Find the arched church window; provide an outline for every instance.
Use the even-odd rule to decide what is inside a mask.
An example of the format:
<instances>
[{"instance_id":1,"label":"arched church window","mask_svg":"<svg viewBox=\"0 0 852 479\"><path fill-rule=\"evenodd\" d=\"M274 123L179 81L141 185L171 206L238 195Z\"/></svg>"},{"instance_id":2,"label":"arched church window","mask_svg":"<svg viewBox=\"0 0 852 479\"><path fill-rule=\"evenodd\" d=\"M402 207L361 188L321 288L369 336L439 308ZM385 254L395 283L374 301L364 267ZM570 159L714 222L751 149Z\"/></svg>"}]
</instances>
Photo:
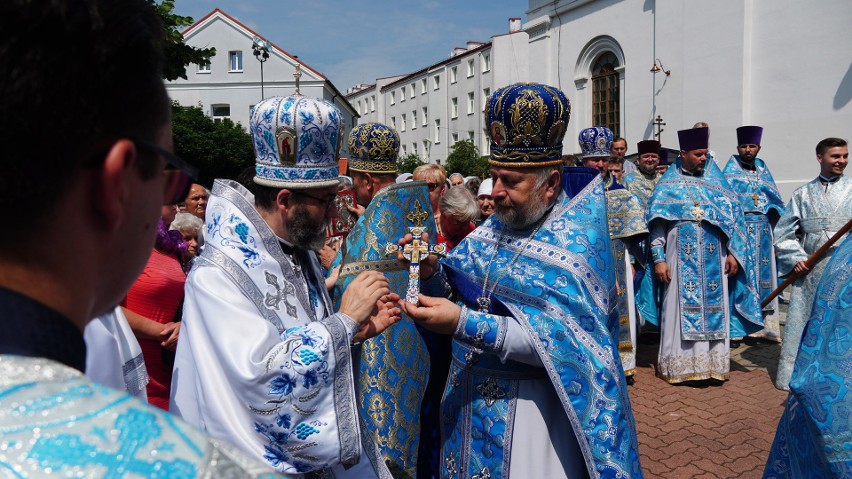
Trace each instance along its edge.
<instances>
[{"instance_id":1,"label":"arched church window","mask_svg":"<svg viewBox=\"0 0 852 479\"><path fill-rule=\"evenodd\" d=\"M615 70L619 65L616 55L611 52L605 52L598 56L592 66L593 125L608 127L615 136L620 136L620 106L619 73Z\"/></svg>"}]
</instances>

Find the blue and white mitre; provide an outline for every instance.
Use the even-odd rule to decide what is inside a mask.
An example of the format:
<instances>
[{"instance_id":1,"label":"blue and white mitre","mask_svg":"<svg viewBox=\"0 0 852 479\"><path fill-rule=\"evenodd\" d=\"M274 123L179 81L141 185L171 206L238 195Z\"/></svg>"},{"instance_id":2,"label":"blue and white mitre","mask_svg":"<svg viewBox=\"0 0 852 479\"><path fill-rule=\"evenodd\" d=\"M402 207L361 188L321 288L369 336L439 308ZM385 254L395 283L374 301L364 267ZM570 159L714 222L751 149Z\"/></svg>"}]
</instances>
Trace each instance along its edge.
<instances>
[{"instance_id":1,"label":"blue and white mitre","mask_svg":"<svg viewBox=\"0 0 852 479\"><path fill-rule=\"evenodd\" d=\"M256 169L255 184L279 188L318 188L338 185L338 161L340 148L343 138L343 122L341 113L334 105L326 101L299 96L267 98L256 105L251 112L250 125L256 156Z\"/></svg>"},{"instance_id":2,"label":"blue and white mitre","mask_svg":"<svg viewBox=\"0 0 852 479\"><path fill-rule=\"evenodd\" d=\"M371 122L355 126L349 134L348 141L350 156L348 168L353 171L382 174L389 173L397 174L397 158L400 146L400 138L395 129L381 123Z\"/></svg>"},{"instance_id":3,"label":"blue and white mitre","mask_svg":"<svg viewBox=\"0 0 852 479\"><path fill-rule=\"evenodd\" d=\"M596 126L582 130L578 137L579 146L581 147L583 158L606 157L611 156L611 148L614 136L611 130L605 127Z\"/></svg>"},{"instance_id":4,"label":"blue and white mitre","mask_svg":"<svg viewBox=\"0 0 852 479\"><path fill-rule=\"evenodd\" d=\"M561 164L563 140L570 117L570 103L566 96L558 89L547 85L531 83L518 83L497 90L489 97L485 113L485 129L491 140L489 164L493 166L512 167L540 167Z\"/></svg>"}]
</instances>

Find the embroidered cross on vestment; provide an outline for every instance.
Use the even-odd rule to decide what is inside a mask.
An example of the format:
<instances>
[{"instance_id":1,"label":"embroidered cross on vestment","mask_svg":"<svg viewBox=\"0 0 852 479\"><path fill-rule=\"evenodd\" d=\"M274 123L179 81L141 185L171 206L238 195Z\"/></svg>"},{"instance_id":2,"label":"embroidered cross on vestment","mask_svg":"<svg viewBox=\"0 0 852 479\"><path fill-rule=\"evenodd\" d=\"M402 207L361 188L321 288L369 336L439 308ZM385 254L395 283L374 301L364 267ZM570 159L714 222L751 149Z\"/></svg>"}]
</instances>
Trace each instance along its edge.
<instances>
[{"instance_id":1,"label":"embroidered cross on vestment","mask_svg":"<svg viewBox=\"0 0 852 479\"><path fill-rule=\"evenodd\" d=\"M414 225L407 228L408 232L412 235L412 241L403 247L389 242L385 248L385 254L390 255L402 252L404 258L409 261L409 279L405 301L415 305L419 304L420 278L420 261L430 254L436 254L442 256L446 255L446 245L442 244L432 245L421 240L421 236L425 229L425 225L428 214L422 207L419 201L415 201L414 209L405 218Z\"/></svg>"}]
</instances>

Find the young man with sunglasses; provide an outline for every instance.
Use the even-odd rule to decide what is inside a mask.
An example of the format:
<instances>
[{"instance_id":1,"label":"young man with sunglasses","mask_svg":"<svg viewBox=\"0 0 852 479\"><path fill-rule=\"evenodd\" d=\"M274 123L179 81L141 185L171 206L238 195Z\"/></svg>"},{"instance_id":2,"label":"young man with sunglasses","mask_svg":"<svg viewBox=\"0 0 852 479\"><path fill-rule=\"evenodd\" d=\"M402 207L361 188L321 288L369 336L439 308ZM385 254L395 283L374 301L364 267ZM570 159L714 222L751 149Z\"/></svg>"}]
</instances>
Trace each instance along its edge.
<instances>
[{"instance_id":1,"label":"young man with sunglasses","mask_svg":"<svg viewBox=\"0 0 852 479\"><path fill-rule=\"evenodd\" d=\"M87 353L82 331L92 318L113 309L141 271L153 245L162 204L173 204L185 197L193 170L172 154L168 98L162 81L161 24L152 7L144 0L56 0L40 7L23 0L0 2L0 59L6 68L0 79L0 137L5 148L0 168L0 201L10 226L0 238L0 441L0 465L17 477L133 475L161 478L164 470L174 477L207 477L225 474L248 477L270 472L268 467L127 394L96 385L83 375Z\"/></svg>"},{"instance_id":2,"label":"young man with sunglasses","mask_svg":"<svg viewBox=\"0 0 852 479\"><path fill-rule=\"evenodd\" d=\"M181 336L176 353L170 410L214 436L230 442L283 473L298 475L324 471L338 477L390 477L368 434L362 430L356 401L351 346L372 337L399 320L398 296L390 293L386 277L378 271L361 272L348 286L337 309L332 305L315 252L323 247L339 184L337 162L343 127L341 113L332 103L298 96L267 98L253 108L249 127L255 139L256 175L245 177L243 184L228 180L215 180L208 205L206 245L187 277Z\"/></svg>"}]
</instances>

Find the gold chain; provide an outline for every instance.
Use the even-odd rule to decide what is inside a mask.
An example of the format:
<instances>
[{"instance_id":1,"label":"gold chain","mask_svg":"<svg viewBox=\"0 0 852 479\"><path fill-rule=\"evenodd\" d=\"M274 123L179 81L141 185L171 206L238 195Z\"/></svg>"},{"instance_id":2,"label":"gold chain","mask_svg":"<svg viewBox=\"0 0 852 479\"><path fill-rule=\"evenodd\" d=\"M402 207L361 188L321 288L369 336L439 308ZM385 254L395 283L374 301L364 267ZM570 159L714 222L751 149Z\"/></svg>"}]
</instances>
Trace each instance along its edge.
<instances>
[{"instance_id":1,"label":"gold chain","mask_svg":"<svg viewBox=\"0 0 852 479\"><path fill-rule=\"evenodd\" d=\"M530 243L541 227L546 220L547 214L542 218L537 226L508 264L502 275L497 278L492 285L491 289L486 297L488 280L492 264L499 250L500 243L503 239L503 232L505 225L501 227L500 233L495 246L495 250L491 257L487 266L481 294L477 301L480 312L488 312L491 301L491 297L500 281L508 272L511 267Z\"/></svg>"}]
</instances>

